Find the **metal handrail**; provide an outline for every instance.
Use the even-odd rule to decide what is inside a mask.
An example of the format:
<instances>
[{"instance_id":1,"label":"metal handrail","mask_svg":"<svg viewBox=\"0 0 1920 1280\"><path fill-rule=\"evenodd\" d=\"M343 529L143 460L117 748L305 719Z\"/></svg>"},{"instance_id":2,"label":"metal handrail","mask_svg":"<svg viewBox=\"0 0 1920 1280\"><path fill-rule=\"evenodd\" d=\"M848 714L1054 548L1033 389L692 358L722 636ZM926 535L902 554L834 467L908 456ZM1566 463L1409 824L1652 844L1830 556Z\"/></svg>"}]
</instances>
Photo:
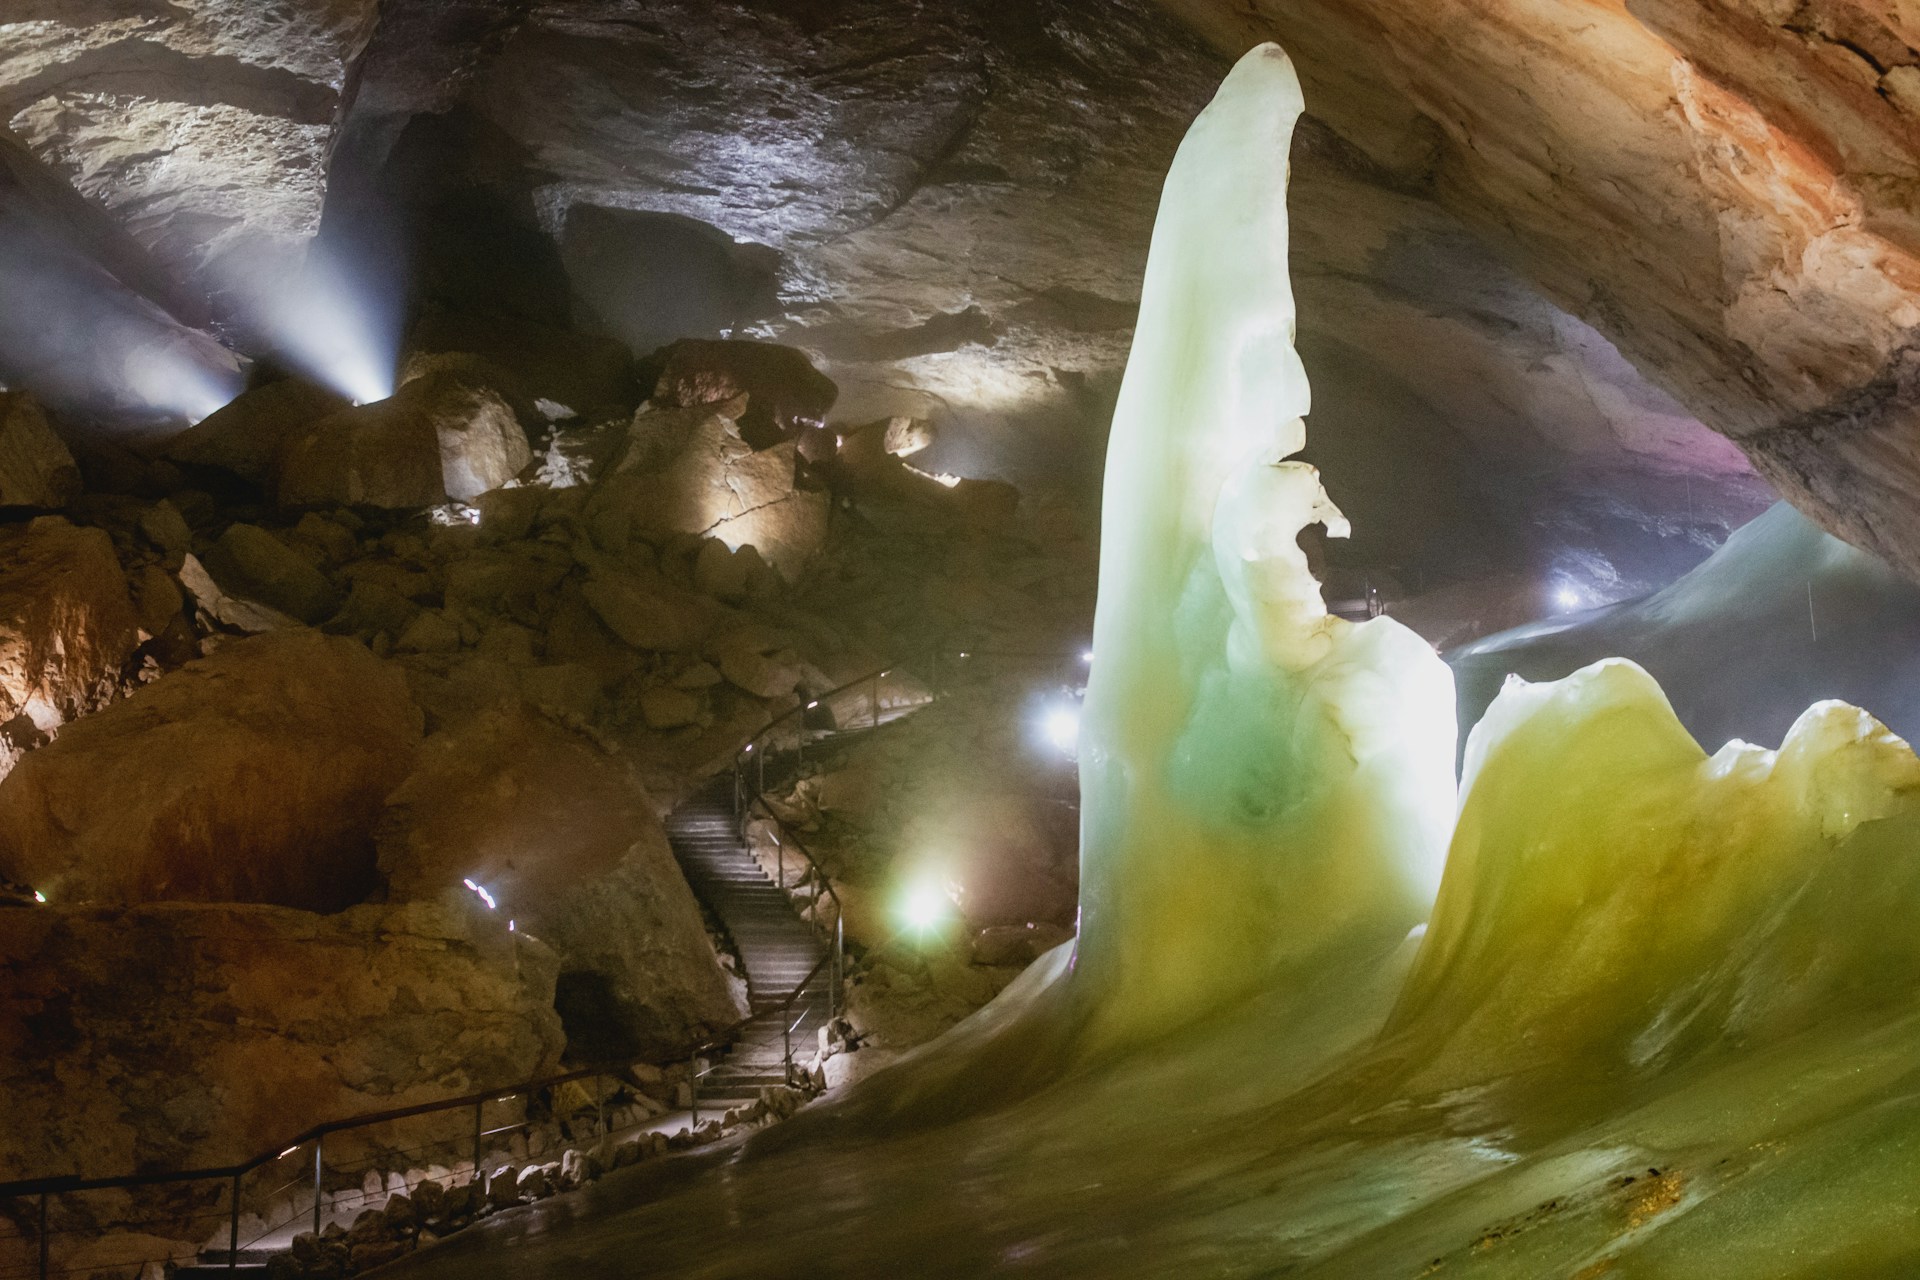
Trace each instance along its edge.
<instances>
[{"instance_id":1,"label":"metal handrail","mask_svg":"<svg viewBox=\"0 0 1920 1280\"><path fill-rule=\"evenodd\" d=\"M755 806L780 829L776 840L782 852L778 887L785 895L784 851L791 844L809 867L805 883L816 886L834 903L833 945L827 955L790 995L782 1007L787 1009L829 958L834 962L834 978L830 988L829 1018L839 1015L840 985L844 972L844 906L829 877L805 842L789 831L768 802L763 790L770 735L791 720L798 719L797 754L804 760L806 713L821 704L869 683L873 686L871 728L879 728L879 681L892 674L894 665L872 671L825 692L809 697L759 729L734 756L735 818L743 827ZM758 749L759 783L749 783L747 761ZM819 929L819 899L816 891L809 922ZM789 1046L787 1069L790 1076L792 1068Z\"/></svg>"}]
</instances>

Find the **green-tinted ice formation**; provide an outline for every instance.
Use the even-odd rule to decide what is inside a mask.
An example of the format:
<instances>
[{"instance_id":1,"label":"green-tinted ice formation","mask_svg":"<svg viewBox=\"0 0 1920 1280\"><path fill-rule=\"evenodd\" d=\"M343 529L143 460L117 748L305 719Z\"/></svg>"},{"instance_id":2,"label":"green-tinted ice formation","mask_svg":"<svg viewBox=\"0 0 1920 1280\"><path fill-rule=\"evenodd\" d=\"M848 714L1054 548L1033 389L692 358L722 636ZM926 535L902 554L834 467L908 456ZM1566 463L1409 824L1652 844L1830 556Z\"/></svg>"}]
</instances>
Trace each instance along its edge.
<instances>
[{"instance_id":1,"label":"green-tinted ice formation","mask_svg":"<svg viewBox=\"0 0 1920 1280\"><path fill-rule=\"evenodd\" d=\"M1082 975L1097 987L1099 1036L1160 1031L1366 936L1400 937L1426 916L1453 816L1453 688L1449 671L1422 639L1387 618L1357 626L1328 615L1296 536L1311 523L1343 537L1348 527L1310 465L1288 459L1305 445L1309 390L1294 341L1283 170L1303 100L1288 57L1271 44L1245 57L1183 142L1165 188L1147 269L1138 326L1109 441L1094 665L1082 720Z\"/></svg>"},{"instance_id":2,"label":"green-tinted ice formation","mask_svg":"<svg viewBox=\"0 0 1920 1280\"><path fill-rule=\"evenodd\" d=\"M1470 735L1455 820L1449 678L1431 651L1390 622L1351 627L1327 617L1292 538L1308 521L1342 524L1312 470L1285 460L1299 446L1308 391L1292 349L1281 166L1301 96L1286 57L1271 46L1247 55L1189 137L1169 179L1109 466L1094 680L1084 720L1084 928L1078 951L1057 951L940 1044L733 1151L616 1174L576 1199L492 1222L410 1263L416 1274L548 1278L657 1276L1442 1277L1796 1280L1920 1275L1920 761L1864 712L1830 701L1805 711L1776 752L1736 742L1708 755L1681 726L1654 680L1631 662L1602 660L1551 684L1509 683Z\"/></svg>"}]
</instances>

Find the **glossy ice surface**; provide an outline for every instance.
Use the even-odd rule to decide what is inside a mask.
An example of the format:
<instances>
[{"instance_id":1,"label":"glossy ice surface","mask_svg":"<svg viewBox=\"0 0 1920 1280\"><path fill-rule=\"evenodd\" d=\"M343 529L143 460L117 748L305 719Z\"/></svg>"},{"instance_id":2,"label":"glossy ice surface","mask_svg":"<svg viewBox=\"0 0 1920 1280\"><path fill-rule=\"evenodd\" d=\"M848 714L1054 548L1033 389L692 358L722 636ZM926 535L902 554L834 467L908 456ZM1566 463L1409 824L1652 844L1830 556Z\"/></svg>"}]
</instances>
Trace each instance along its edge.
<instances>
[{"instance_id":1,"label":"glossy ice surface","mask_svg":"<svg viewBox=\"0 0 1920 1280\"><path fill-rule=\"evenodd\" d=\"M1864 712L1825 702L1801 715L1777 752L1735 743L1710 756L1686 733L1651 677L1630 662L1602 661L1551 685L1509 684L1470 736L1456 826L1450 680L1431 650L1385 619L1355 627L1327 618L1292 537L1305 522L1343 523L1311 470L1294 463L1308 391L1291 350L1283 185L1273 179L1301 102L1290 64L1271 46L1247 55L1190 134L1169 178L1110 460L1094 675L1083 726L1083 932L1078 955L1056 951L944 1043L740 1146L618 1173L580 1194L497 1218L400 1268L431 1277L1413 1276L1758 1278L1905 1275L1920 1272L1920 762Z\"/></svg>"}]
</instances>

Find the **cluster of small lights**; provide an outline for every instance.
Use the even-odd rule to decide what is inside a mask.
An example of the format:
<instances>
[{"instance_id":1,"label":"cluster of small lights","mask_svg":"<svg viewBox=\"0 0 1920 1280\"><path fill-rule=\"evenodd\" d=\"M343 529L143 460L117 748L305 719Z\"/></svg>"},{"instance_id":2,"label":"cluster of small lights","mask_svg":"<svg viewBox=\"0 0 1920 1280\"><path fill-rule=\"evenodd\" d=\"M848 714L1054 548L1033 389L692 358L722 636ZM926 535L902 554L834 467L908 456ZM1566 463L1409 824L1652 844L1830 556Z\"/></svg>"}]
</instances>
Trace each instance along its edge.
<instances>
[{"instance_id":1,"label":"cluster of small lights","mask_svg":"<svg viewBox=\"0 0 1920 1280\"><path fill-rule=\"evenodd\" d=\"M464 886L479 897L488 909L497 909L497 903L488 890L471 879L471 877L463 880Z\"/></svg>"}]
</instances>

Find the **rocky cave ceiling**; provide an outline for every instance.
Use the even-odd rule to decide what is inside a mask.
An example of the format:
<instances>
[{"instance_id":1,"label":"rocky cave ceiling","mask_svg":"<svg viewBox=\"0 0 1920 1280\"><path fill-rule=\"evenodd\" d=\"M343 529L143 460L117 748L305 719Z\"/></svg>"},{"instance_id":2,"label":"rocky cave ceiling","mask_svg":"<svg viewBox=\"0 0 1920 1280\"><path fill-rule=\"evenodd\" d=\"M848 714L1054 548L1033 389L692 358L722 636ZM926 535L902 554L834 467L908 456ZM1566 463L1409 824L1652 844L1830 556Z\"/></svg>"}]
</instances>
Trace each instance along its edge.
<instances>
[{"instance_id":1,"label":"rocky cave ceiling","mask_svg":"<svg viewBox=\"0 0 1920 1280\"><path fill-rule=\"evenodd\" d=\"M77 322L18 307L0 335L12 378L81 401L74 419L139 402L143 353L162 348L222 378L220 340L252 355L268 344L258 313L316 244L331 247L375 297L364 323L393 348L423 315L485 316L511 325L599 330L643 353L679 334L728 332L801 346L840 384L839 421L916 416L941 429L930 467L1089 492L1128 339L1158 184L1181 133L1236 52L1277 37L1301 62L1312 117L1295 146L1295 260L1321 465L1367 539L1341 555L1419 577L1546 570L1612 596L1673 576L1778 491L1847 539L1920 573L1909 333L1920 319L1914 111L1920 111L1920 20L1892 0L1134 0L757 0L286 0L11 0L0 19L0 202L8 291L91 298Z\"/></svg>"}]
</instances>

